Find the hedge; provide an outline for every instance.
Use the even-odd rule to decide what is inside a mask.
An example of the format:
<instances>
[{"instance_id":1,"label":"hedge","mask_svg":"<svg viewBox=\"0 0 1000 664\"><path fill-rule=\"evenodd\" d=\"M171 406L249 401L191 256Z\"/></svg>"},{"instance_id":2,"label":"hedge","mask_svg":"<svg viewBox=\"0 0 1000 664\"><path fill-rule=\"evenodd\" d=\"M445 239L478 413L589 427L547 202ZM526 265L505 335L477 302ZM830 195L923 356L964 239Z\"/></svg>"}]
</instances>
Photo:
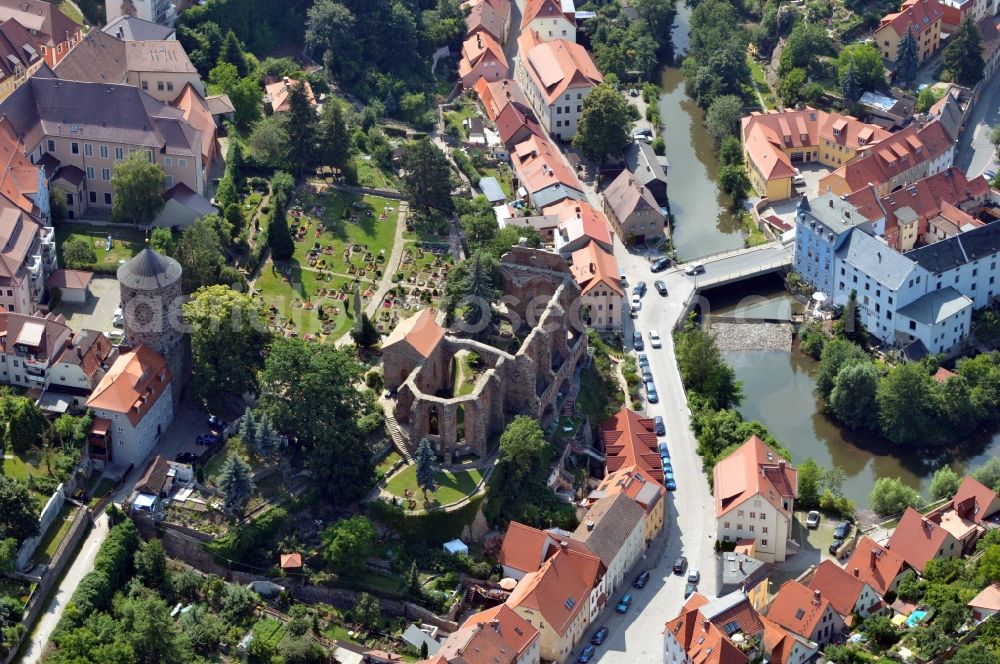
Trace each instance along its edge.
<instances>
[{"instance_id":1,"label":"hedge","mask_svg":"<svg viewBox=\"0 0 1000 664\"><path fill-rule=\"evenodd\" d=\"M382 501L373 501L368 507L370 514L400 534L406 542L411 544L424 543L436 546L461 536L463 529L474 521L484 498L482 494L472 498L469 504L455 511L447 512L440 510L411 516L405 515L401 508Z\"/></svg>"}]
</instances>

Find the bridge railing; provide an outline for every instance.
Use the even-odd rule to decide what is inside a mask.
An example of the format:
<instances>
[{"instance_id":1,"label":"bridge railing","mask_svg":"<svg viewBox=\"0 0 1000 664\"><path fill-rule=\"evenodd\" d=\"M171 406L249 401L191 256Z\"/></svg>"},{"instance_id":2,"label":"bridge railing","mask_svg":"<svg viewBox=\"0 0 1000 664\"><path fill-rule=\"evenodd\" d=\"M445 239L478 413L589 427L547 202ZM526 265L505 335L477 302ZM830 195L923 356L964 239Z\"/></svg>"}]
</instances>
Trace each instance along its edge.
<instances>
[{"instance_id":1,"label":"bridge railing","mask_svg":"<svg viewBox=\"0 0 1000 664\"><path fill-rule=\"evenodd\" d=\"M685 263L698 262L703 262L709 259L716 259L724 255L736 255L750 253L756 251L780 246L780 241L771 241L766 243L750 247L723 250L687 260Z\"/></svg>"},{"instance_id":2,"label":"bridge railing","mask_svg":"<svg viewBox=\"0 0 1000 664\"><path fill-rule=\"evenodd\" d=\"M787 259L757 266L739 272L722 275L712 278L697 280L695 284L695 290L699 290L721 284L741 279L747 277L762 274L773 271L780 268L790 266L792 262L790 257Z\"/></svg>"}]
</instances>

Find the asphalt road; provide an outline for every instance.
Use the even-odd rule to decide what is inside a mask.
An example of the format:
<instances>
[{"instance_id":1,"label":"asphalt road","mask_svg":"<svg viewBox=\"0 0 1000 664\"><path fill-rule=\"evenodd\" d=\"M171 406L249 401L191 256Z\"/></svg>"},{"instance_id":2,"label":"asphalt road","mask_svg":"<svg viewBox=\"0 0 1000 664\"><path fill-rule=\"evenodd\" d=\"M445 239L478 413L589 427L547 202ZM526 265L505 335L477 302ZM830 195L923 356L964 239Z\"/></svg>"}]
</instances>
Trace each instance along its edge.
<instances>
[{"instance_id":1,"label":"asphalt road","mask_svg":"<svg viewBox=\"0 0 1000 664\"><path fill-rule=\"evenodd\" d=\"M984 89L981 97L969 119L959 141L954 164L964 170L969 177L978 176L991 165L996 171L997 161L994 154L994 148L990 141L991 126L1000 125L1000 76L994 76L990 83Z\"/></svg>"},{"instance_id":2,"label":"asphalt road","mask_svg":"<svg viewBox=\"0 0 1000 664\"><path fill-rule=\"evenodd\" d=\"M652 573L649 584L641 591L625 586L609 599L608 606L595 622L573 656L573 661L598 628L606 625L611 630L608 639L598 649L594 661L602 664L651 662L662 661L664 623L678 614L682 605L686 578L672 574L673 561L682 554L702 573L698 591L711 597L715 596L714 504L690 428L690 417L675 360L671 331L693 289L693 281L676 268L656 275L650 273L648 257L628 253L619 244L614 254L628 276L629 290L641 279L649 285L635 326L643 335L660 402L646 405L646 415L663 415L678 489L667 496L665 534L652 544L644 560L637 564L633 575L648 567ZM614 607L625 592L632 593L633 604L625 615L616 613ZM654 328L663 340L663 349L650 349L647 333ZM651 285L656 278L667 282L669 296L661 297ZM625 338L631 340L633 320L625 318Z\"/></svg>"}]
</instances>

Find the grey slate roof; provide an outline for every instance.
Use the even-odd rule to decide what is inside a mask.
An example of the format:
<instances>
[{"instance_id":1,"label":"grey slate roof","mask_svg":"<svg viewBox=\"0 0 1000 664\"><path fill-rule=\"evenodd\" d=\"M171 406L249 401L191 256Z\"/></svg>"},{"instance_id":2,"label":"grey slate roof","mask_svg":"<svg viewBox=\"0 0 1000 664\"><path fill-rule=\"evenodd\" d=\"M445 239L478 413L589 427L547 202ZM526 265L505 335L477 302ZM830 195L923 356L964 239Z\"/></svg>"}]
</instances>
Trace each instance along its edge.
<instances>
[{"instance_id":1,"label":"grey slate roof","mask_svg":"<svg viewBox=\"0 0 1000 664\"><path fill-rule=\"evenodd\" d=\"M543 208L567 198L571 198L575 200L585 200L584 193L560 183L540 190L532 194L532 200L537 208Z\"/></svg>"},{"instance_id":2,"label":"grey slate roof","mask_svg":"<svg viewBox=\"0 0 1000 664\"><path fill-rule=\"evenodd\" d=\"M102 83L123 83L127 76L127 66L125 54L125 44L112 36L93 29L54 68L55 75L62 79L76 81L86 81Z\"/></svg>"},{"instance_id":3,"label":"grey slate roof","mask_svg":"<svg viewBox=\"0 0 1000 664\"><path fill-rule=\"evenodd\" d=\"M103 28L103 32L123 41L164 40L173 39L175 35L175 29L134 17L122 15L110 22Z\"/></svg>"},{"instance_id":4,"label":"grey slate roof","mask_svg":"<svg viewBox=\"0 0 1000 664\"><path fill-rule=\"evenodd\" d=\"M591 507L580 526L574 531L572 539L584 543L608 567L612 562L639 523L643 520L645 512L636 502L623 493L619 493L614 496L600 499Z\"/></svg>"},{"instance_id":5,"label":"grey slate roof","mask_svg":"<svg viewBox=\"0 0 1000 664\"><path fill-rule=\"evenodd\" d=\"M767 576L766 563L741 553L731 552L723 554L718 564L717 588L720 596L741 589L753 587Z\"/></svg>"},{"instance_id":6,"label":"grey slate roof","mask_svg":"<svg viewBox=\"0 0 1000 664\"><path fill-rule=\"evenodd\" d=\"M807 221L811 218L820 224L828 231L838 236L853 227L866 224L870 225L867 220L857 209L854 205L834 195L827 193L809 202L799 204L799 209L806 213Z\"/></svg>"},{"instance_id":7,"label":"grey slate roof","mask_svg":"<svg viewBox=\"0 0 1000 664\"><path fill-rule=\"evenodd\" d=\"M970 299L950 286L942 289L930 292L903 307L898 310L897 314L928 325L933 325L941 322L961 311L973 305Z\"/></svg>"},{"instance_id":8,"label":"grey slate roof","mask_svg":"<svg viewBox=\"0 0 1000 664\"><path fill-rule=\"evenodd\" d=\"M879 283L895 291L902 285L913 271L915 264L908 256L899 253L860 228L853 228L843 244L835 251L838 257Z\"/></svg>"},{"instance_id":9,"label":"grey slate roof","mask_svg":"<svg viewBox=\"0 0 1000 664\"><path fill-rule=\"evenodd\" d=\"M642 185L647 186L651 182L658 181L667 182L667 176L652 147L644 142L638 141L629 144L625 149L624 158L627 168Z\"/></svg>"},{"instance_id":10,"label":"grey slate roof","mask_svg":"<svg viewBox=\"0 0 1000 664\"><path fill-rule=\"evenodd\" d=\"M986 225L906 253L906 256L930 272L938 274L1000 251L1000 222L994 222Z\"/></svg>"},{"instance_id":11,"label":"grey slate roof","mask_svg":"<svg viewBox=\"0 0 1000 664\"><path fill-rule=\"evenodd\" d=\"M139 290L155 290L175 282L180 279L182 270L180 264L172 258L160 254L147 247L128 262L119 267L117 274L118 280L127 287Z\"/></svg>"}]
</instances>

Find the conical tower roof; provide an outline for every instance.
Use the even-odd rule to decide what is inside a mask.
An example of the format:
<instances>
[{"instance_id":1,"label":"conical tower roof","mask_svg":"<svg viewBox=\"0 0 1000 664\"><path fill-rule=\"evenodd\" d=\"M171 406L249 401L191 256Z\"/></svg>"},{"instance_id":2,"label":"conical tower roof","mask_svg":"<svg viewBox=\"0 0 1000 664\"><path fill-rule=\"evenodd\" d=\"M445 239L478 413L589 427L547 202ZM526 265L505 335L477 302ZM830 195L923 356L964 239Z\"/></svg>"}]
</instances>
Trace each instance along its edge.
<instances>
[{"instance_id":1,"label":"conical tower roof","mask_svg":"<svg viewBox=\"0 0 1000 664\"><path fill-rule=\"evenodd\" d=\"M154 251L147 246L138 254L126 263L120 266L117 272L117 277L120 283L129 288L137 290L156 290L176 282L181 277L182 269L177 261Z\"/></svg>"}]
</instances>

